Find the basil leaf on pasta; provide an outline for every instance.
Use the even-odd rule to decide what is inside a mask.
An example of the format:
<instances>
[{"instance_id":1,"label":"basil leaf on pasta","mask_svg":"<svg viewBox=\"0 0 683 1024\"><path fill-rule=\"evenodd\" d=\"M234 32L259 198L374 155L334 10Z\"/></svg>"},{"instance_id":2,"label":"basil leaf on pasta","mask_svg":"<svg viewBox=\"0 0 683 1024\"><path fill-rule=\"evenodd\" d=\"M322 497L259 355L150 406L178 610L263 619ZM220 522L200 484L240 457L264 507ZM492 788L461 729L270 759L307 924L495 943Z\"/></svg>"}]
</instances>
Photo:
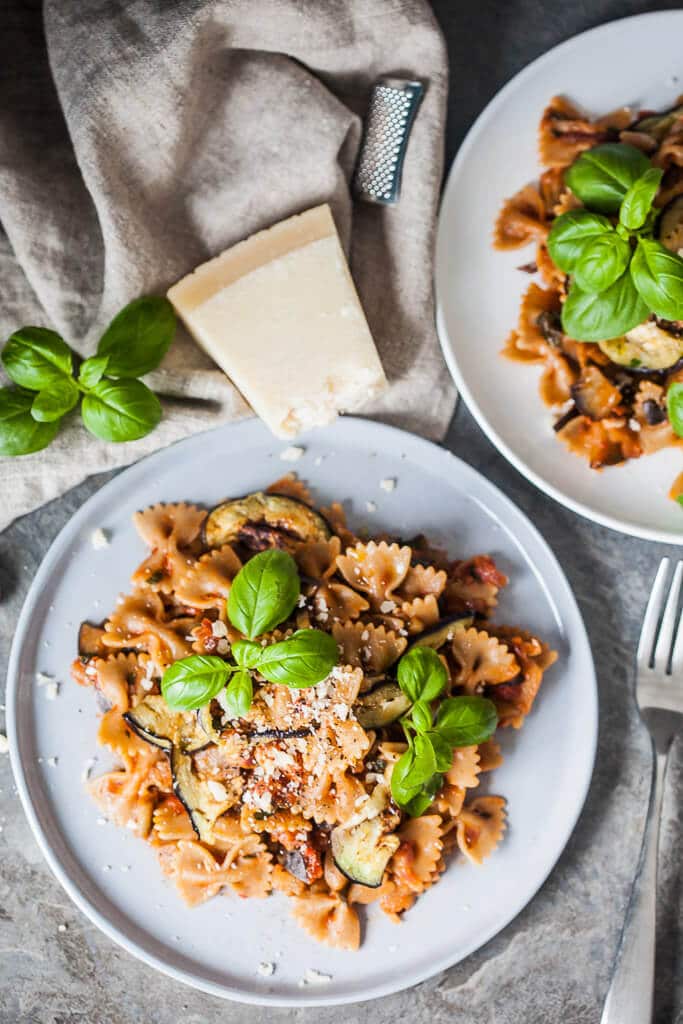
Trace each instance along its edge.
<instances>
[{"instance_id":1,"label":"basil leaf on pasta","mask_svg":"<svg viewBox=\"0 0 683 1024\"><path fill-rule=\"evenodd\" d=\"M283 684L295 688L303 688L315 685L327 677L338 661L339 655L337 644L333 636L317 629L305 629L297 631L284 641L264 647L256 666L258 672L270 682Z\"/></svg>"},{"instance_id":2,"label":"basil leaf on pasta","mask_svg":"<svg viewBox=\"0 0 683 1024\"><path fill-rule=\"evenodd\" d=\"M441 704L436 715L435 729L443 739L455 748L473 745L483 742L495 732L498 720L496 708L492 701L478 696L447 697Z\"/></svg>"},{"instance_id":3,"label":"basil leaf on pasta","mask_svg":"<svg viewBox=\"0 0 683 1024\"><path fill-rule=\"evenodd\" d=\"M399 686L412 702L434 700L442 693L448 683L448 672L435 650L427 646L418 645L411 648L402 656L398 664L397 675Z\"/></svg>"},{"instance_id":4,"label":"basil leaf on pasta","mask_svg":"<svg viewBox=\"0 0 683 1024\"><path fill-rule=\"evenodd\" d=\"M227 608L229 618L234 627L250 639L272 630L290 616L296 605L300 592L300 582L296 564L292 556L278 549L270 549L254 556L244 565L233 581L229 592Z\"/></svg>"},{"instance_id":5,"label":"basil leaf on pasta","mask_svg":"<svg viewBox=\"0 0 683 1024\"><path fill-rule=\"evenodd\" d=\"M231 678L225 691L225 701L233 718L241 718L249 711L253 698L253 687L250 673L244 670L238 670Z\"/></svg>"},{"instance_id":6,"label":"basil leaf on pasta","mask_svg":"<svg viewBox=\"0 0 683 1024\"><path fill-rule=\"evenodd\" d=\"M169 707L174 710L195 710L201 708L214 698L226 684L232 670L220 657L209 655L193 655L175 662L165 670L162 678L161 687L162 694Z\"/></svg>"}]
</instances>

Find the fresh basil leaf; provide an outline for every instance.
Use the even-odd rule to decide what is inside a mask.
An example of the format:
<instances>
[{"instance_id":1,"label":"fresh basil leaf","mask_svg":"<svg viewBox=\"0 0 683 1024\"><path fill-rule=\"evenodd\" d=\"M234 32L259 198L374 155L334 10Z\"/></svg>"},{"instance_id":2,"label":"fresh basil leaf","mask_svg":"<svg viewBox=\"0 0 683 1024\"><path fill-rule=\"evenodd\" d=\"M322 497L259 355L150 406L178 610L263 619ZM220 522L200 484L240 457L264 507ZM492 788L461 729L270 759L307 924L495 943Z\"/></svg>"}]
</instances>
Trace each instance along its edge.
<instances>
[{"instance_id":1,"label":"fresh basil leaf","mask_svg":"<svg viewBox=\"0 0 683 1024\"><path fill-rule=\"evenodd\" d=\"M11 335L2 352L2 362L9 377L19 386L38 391L49 388L53 384L71 376L72 368L72 353L65 341L55 332L45 328L28 326L20 329Z\"/></svg>"},{"instance_id":2,"label":"fresh basil leaf","mask_svg":"<svg viewBox=\"0 0 683 1024\"><path fill-rule=\"evenodd\" d=\"M426 790L421 790L418 794L403 805L403 809L412 817L418 817L422 815L433 801L434 797Z\"/></svg>"},{"instance_id":3,"label":"fresh basil leaf","mask_svg":"<svg viewBox=\"0 0 683 1024\"><path fill-rule=\"evenodd\" d=\"M316 629L304 629L297 631L287 639L263 648L258 664L258 672L270 682L284 684L297 689L315 685L327 677L340 658L336 641L331 635Z\"/></svg>"},{"instance_id":4,"label":"fresh basil leaf","mask_svg":"<svg viewBox=\"0 0 683 1024\"><path fill-rule=\"evenodd\" d=\"M630 266L630 273L636 288L650 311L665 319L672 320L683 319L683 259L653 239L640 238Z\"/></svg>"},{"instance_id":5,"label":"fresh basil leaf","mask_svg":"<svg viewBox=\"0 0 683 1024\"><path fill-rule=\"evenodd\" d=\"M446 698L440 705L436 717L435 730L454 748L481 743L490 737L496 729L498 719L495 705L488 699L476 696L466 697Z\"/></svg>"},{"instance_id":6,"label":"fresh basil leaf","mask_svg":"<svg viewBox=\"0 0 683 1024\"><path fill-rule=\"evenodd\" d=\"M261 644L246 640L240 640L232 644L231 651L235 660L240 667L246 669L252 669L257 667L263 653L264 649Z\"/></svg>"},{"instance_id":7,"label":"fresh basil leaf","mask_svg":"<svg viewBox=\"0 0 683 1024\"><path fill-rule=\"evenodd\" d=\"M434 751L436 762L436 770L440 773L445 773L451 769L453 762L453 748L446 738L434 730L426 733Z\"/></svg>"},{"instance_id":8,"label":"fresh basil leaf","mask_svg":"<svg viewBox=\"0 0 683 1024\"><path fill-rule=\"evenodd\" d=\"M668 417L672 428L678 437L683 437L683 383L675 382L669 386L667 394L667 407Z\"/></svg>"},{"instance_id":9,"label":"fresh basil leaf","mask_svg":"<svg viewBox=\"0 0 683 1024\"><path fill-rule=\"evenodd\" d=\"M47 390L41 391L35 396L31 408L31 414L34 419L40 422L52 422L59 419L72 409L77 404L80 392L73 379L64 377L62 381L55 381Z\"/></svg>"},{"instance_id":10,"label":"fresh basil leaf","mask_svg":"<svg viewBox=\"0 0 683 1024\"><path fill-rule=\"evenodd\" d=\"M164 297L149 296L136 299L119 312L112 321L100 340L97 351L98 356L108 356L107 375L114 377L129 378L142 376L158 366L173 340L176 327L176 317L171 303Z\"/></svg>"},{"instance_id":11,"label":"fresh basil leaf","mask_svg":"<svg viewBox=\"0 0 683 1024\"><path fill-rule=\"evenodd\" d=\"M432 713L427 702L419 701L412 705L411 715L412 723L418 732L425 732L432 728Z\"/></svg>"},{"instance_id":12,"label":"fresh basil leaf","mask_svg":"<svg viewBox=\"0 0 683 1024\"><path fill-rule=\"evenodd\" d=\"M620 223L630 230L638 230L645 224L651 209L664 172L660 168L649 167L629 188L621 204L619 215Z\"/></svg>"},{"instance_id":13,"label":"fresh basil leaf","mask_svg":"<svg viewBox=\"0 0 683 1024\"><path fill-rule=\"evenodd\" d=\"M588 293L581 290L576 283L572 283L567 298L562 307L561 319L564 332L575 341L600 341L620 336L646 319L650 311L633 284L630 273L627 271L602 293Z\"/></svg>"},{"instance_id":14,"label":"fresh basil leaf","mask_svg":"<svg viewBox=\"0 0 683 1024\"><path fill-rule=\"evenodd\" d=\"M161 405L155 394L140 381L135 379L110 381L102 378L84 397L81 408L82 418L87 429L97 437L105 441L122 442L136 440L150 433L158 424L162 415Z\"/></svg>"},{"instance_id":15,"label":"fresh basil leaf","mask_svg":"<svg viewBox=\"0 0 683 1024\"><path fill-rule=\"evenodd\" d=\"M574 270L574 279L581 291L593 293L606 291L625 271L631 257L631 248L628 242L622 238L614 231L595 236L584 248Z\"/></svg>"},{"instance_id":16,"label":"fresh basil leaf","mask_svg":"<svg viewBox=\"0 0 683 1024\"><path fill-rule=\"evenodd\" d=\"M290 616L297 602L300 592L300 582L296 564L291 555L276 549L270 549L256 555L245 564L232 582L227 605L228 615L233 626L250 639L272 630Z\"/></svg>"},{"instance_id":17,"label":"fresh basil leaf","mask_svg":"<svg viewBox=\"0 0 683 1024\"><path fill-rule=\"evenodd\" d=\"M230 716L237 719L245 716L250 709L253 698L253 688L251 676L248 671L241 670L234 673L225 691L225 701L228 707Z\"/></svg>"},{"instance_id":18,"label":"fresh basil leaf","mask_svg":"<svg viewBox=\"0 0 683 1024\"><path fill-rule=\"evenodd\" d=\"M421 785L427 784L436 772L436 754L429 738L425 734L419 733L413 738L414 759L412 771L412 779Z\"/></svg>"},{"instance_id":19,"label":"fresh basil leaf","mask_svg":"<svg viewBox=\"0 0 683 1024\"><path fill-rule=\"evenodd\" d=\"M605 217L584 209L576 209L562 214L554 220L547 240L548 251L554 263L561 269L568 273L573 271L586 246L596 238L612 230L612 223Z\"/></svg>"},{"instance_id":20,"label":"fresh basil leaf","mask_svg":"<svg viewBox=\"0 0 683 1024\"><path fill-rule=\"evenodd\" d=\"M231 673L230 666L217 656L201 655L194 655L175 662L164 672L161 683L161 692L168 706L173 710L194 710L202 707L215 697L225 685Z\"/></svg>"},{"instance_id":21,"label":"fresh basil leaf","mask_svg":"<svg viewBox=\"0 0 683 1024\"><path fill-rule=\"evenodd\" d=\"M413 769L415 758L415 750L410 742L408 748L394 765L391 776L391 787L392 797L398 806L404 807L415 797L420 793L421 783L413 781Z\"/></svg>"},{"instance_id":22,"label":"fresh basil leaf","mask_svg":"<svg viewBox=\"0 0 683 1024\"><path fill-rule=\"evenodd\" d=\"M679 494L675 499L677 503L683 507L683 494Z\"/></svg>"},{"instance_id":23,"label":"fresh basil leaf","mask_svg":"<svg viewBox=\"0 0 683 1024\"><path fill-rule=\"evenodd\" d=\"M87 359L81 364L78 380L80 385L87 389L94 387L101 379L106 371L109 357L105 356L94 356Z\"/></svg>"},{"instance_id":24,"label":"fresh basil leaf","mask_svg":"<svg viewBox=\"0 0 683 1024\"><path fill-rule=\"evenodd\" d=\"M0 456L17 456L26 455L42 449L51 443L59 429L59 421L39 423L31 416L31 407L35 397L33 393L21 391L15 388L0 388Z\"/></svg>"},{"instance_id":25,"label":"fresh basil leaf","mask_svg":"<svg viewBox=\"0 0 683 1024\"><path fill-rule=\"evenodd\" d=\"M398 664L397 675L398 682L402 690L413 703L433 700L442 693L448 682L448 672L435 650L426 646L413 646L401 658Z\"/></svg>"},{"instance_id":26,"label":"fresh basil leaf","mask_svg":"<svg viewBox=\"0 0 683 1024\"><path fill-rule=\"evenodd\" d=\"M565 182L576 196L588 207L607 214L616 213L630 186L647 171L651 165L647 157L638 149L627 144L617 143L607 143L595 147L582 153L569 168L565 174Z\"/></svg>"}]
</instances>

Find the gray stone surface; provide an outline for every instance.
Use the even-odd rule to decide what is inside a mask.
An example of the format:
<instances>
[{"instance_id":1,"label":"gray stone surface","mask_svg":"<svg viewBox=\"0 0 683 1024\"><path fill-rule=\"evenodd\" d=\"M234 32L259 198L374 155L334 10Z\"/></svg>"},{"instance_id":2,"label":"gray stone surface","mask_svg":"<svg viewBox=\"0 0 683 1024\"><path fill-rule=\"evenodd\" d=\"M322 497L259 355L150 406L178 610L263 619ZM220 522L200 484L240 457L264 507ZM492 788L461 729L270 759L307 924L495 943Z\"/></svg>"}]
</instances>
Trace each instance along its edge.
<instances>
[{"instance_id":1,"label":"gray stone surface","mask_svg":"<svg viewBox=\"0 0 683 1024\"><path fill-rule=\"evenodd\" d=\"M448 446L510 495L537 525L564 566L586 619L598 670L601 710L600 741L596 770L585 810L565 852L538 896L506 930L463 963L403 994L343 1009L275 1010L225 1003L168 981L115 947L71 905L43 862L19 806L6 756L0 763L0 1024L200 1024L273 1022L376 1024L409 1018L424 1024L458 1020L464 1024L590 1024L598 1021L639 848L650 764L647 740L637 722L632 695L632 660L642 612L659 558L678 550L626 538L577 518L537 492L500 458L461 406L449 433ZM448 149L451 156L469 122L498 87L526 62L561 39L594 23L647 8L641 4L599 0L589 5L527 0L481 0L475 5L440 0L435 5L451 46L453 77ZM656 1024L683 1024L683 914L681 900L681 797L683 793L683 743L678 742L667 790L661 864ZM75 511L108 477L95 478L10 528L0 538L0 664L4 665L22 599L50 542Z\"/></svg>"}]
</instances>

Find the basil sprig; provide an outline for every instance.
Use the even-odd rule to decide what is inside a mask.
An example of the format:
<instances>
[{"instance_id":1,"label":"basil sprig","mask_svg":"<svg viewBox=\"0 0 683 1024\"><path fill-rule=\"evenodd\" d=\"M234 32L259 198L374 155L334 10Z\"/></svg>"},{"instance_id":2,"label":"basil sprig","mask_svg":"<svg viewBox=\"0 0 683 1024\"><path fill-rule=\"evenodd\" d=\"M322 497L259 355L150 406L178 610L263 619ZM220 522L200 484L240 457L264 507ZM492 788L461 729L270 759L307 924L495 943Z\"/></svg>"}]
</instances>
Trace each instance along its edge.
<instances>
[{"instance_id":1,"label":"basil sprig","mask_svg":"<svg viewBox=\"0 0 683 1024\"><path fill-rule=\"evenodd\" d=\"M143 297L132 302L116 316L101 338L96 355L80 363L78 375L74 376L74 363L79 360L58 332L40 327L23 327L12 334L1 353L2 365L15 387L0 388L0 455L26 455L44 448L54 439L65 416L75 408L82 396L81 414L84 424L91 433L105 441L122 442L140 439L155 428L161 419L162 409L157 396L137 378L156 368L168 349L175 333L175 314L170 303L163 297Z\"/></svg>"},{"instance_id":2,"label":"basil sprig","mask_svg":"<svg viewBox=\"0 0 683 1024\"><path fill-rule=\"evenodd\" d=\"M652 238L657 214L654 203L663 172L652 166L646 156L634 147L619 143L608 143L582 153L566 172L565 182L586 207L562 214L555 219L548 237L548 250L555 264L571 276L567 297L562 308L562 323L564 332L577 341L595 342L620 336L644 321L652 313L669 320L683 319L683 259Z\"/></svg>"},{"instance_id":3,"label":"basil sprig","mask_svg":"<svg viewBox=\"0 0 683 1024\"><path fill-rule=\"evenodd\" d=\"M338 661L339 653L336 642L331 635L316 629L298 630L282 641L264 646L254 641L255 637L273 629L291 615L300 593L300 580L294 559L287 553L274 549L257 554L244 565L233 581L227 603L228 617L233 626L250 639L234 641L231 648L233 663L217 656L194 655L176 662L167 669L162 679L161 689L167 704L174 710L192 710L204 706L225 689L223 700L233 718L243 717L248 711L253 699L253 672L257 672L268 681L298 688L314 686L328 676Z\"/></svg>"},{"instance_id":4,"label":"basil sprig","mask_svg":"<svg viewBox=\"0 0 683 1024\"><path fill-rule=\"evenodd\" d=\"M481 743L492 735L497 726L497 712L491 700L476 696L450 697L441 700L434 715L432 704L443 694L448 682L448 673L437 653L427 646L414 646L400 659L397 671L399 686L412 702L412 707L401 720L409 747L394 766L391 778L391 790L394 801L412 816L419 816L430 805L443 782L443 776L451 768L455 748Z\"/></svg>"}]
</instances>

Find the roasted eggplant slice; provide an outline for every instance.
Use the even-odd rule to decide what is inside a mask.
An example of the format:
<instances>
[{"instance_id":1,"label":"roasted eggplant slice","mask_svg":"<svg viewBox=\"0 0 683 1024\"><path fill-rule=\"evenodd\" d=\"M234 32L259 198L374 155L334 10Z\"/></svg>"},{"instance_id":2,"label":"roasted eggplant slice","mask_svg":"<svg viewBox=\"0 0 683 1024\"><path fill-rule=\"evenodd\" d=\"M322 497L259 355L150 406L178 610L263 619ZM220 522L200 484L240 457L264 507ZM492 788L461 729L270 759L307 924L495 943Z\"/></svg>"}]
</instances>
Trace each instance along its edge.
<instances>
[{"instance_id":1,"label":"roasted eggplant slice","mask_svg":"<svg viewBox=\"0 0 683 1024\"><path fill-rule=\"evenodd\" d=\"M683 247L683 196L678 196L666 205L661 214L658 231L659 239L665 247L677 254Z\"/></svg>"},{"instance_id":2,"label":"roasted eggplant slice","mask_svg":"<svg viewBox=\"0 0 683 1024\"><path fill-rule=\"evenodd\" d=\"M101 627L86 621L81 623L78 634L78 655L84 658L98 656L106 656L110 651L102 644L102 639L105 634L105 630Z\"/></svg>"},{"instance_id":3,"label":"roasted eggplant slice","mask_svg":"<svg viewBox=\"0 0 683 1024\"><path fill-rule=\"evenodd\" d=\"M349 829L335 828L331 834L331 850L334 861L338 869L353 882L375 889L381 885L387 864L400 845L400 838L395 834L386 832L383 817L380 815L363 821Z\"/></svg>"},{"instance_id":4,"label":"roasted eggplant slice","mask_svg":"<svg viewBox=\"0 0 683 1024\"><path fill-rule=\"evenodd\" d=\"M658 141L661 141L674 124L677 119L683 115L683 106L678 106L662 113L647 115L636 123L630 130L636 132L642 132L647 134Z\"/></svg>"},{"instance_id":5,"label":"roasted eggplant slice","mask_svg":"<svg viewBox=\"0 0 683 1024\"><path fill-rule=\"evenodd\" d=\"M575 404L581 414L597 421L615 415L615 411L622 401L622 395L618 388L613 385L607 377L602 374L597 366L589 364L583 368L580 378L571 388L571 394Z\"/></svg>"},{"instance_id":6,"label":"roasted eggplant slice","mask_svg":"<svg viewBox=\"0 0 683 1024\"><path fill-rule=\"evenodd\" d=\"M384 683L359 698L353 708L356 719L364 729L375 729L387 726L398 719L408 710L411 702L396 683Z\"/></svg>"},{"instance_id":7,"label":"roasted eggplant slice","mask_svg":"<svg viewBox=\"0 0 683 1024\"><path fill-rule=\"evenodd\" d=\"M671 368L683 355L683 338L664 329L653 320L649 320L629 331L622 337L598 342L600 349L614 362L625 367L657 371Z\"/></svg>"},{"instance_id":8,"label":"roasted eggplant slice","mask_svg":"<svg viewBox=\"0 0 683 1024\"><path fill-rule=\"evenodd\" d=\"M212 825L223 810L222 806L214 801L205 785L194 773L192 756L174 745L171 750L170 758L174 792L186 809L198 838L204 842L212 842Z\"/></svg>"},{"instance_id":9,"label":"roasted eggplant slice","mask_svg":"<svg viewBox=\"0 0 683 1024\"><path fill-rule=\"evenodd\" d=\"M279 547L287 551L302 541L316 541L328 539L331 535L330 527L321 515L299 500L286 496L258 492L222 503L210 511L203 528L204 540L208 547L215 548L227 543L240 543L251 550L261 550L267 547Z\"/></svg>"},{"instance_id":10,"label":"roasted eggplant slice","mask_svg":"<svg viewBox=\"0 0 683 1024\"><path fill-rule=\"evenodd\" d=\"M456 616L443 619L435 626L417 635L409 646L428 646L437 650L453 638L453 632L459 628L469 628L473 622L473 616Z\"/></svg>"},{"instance_id":11,"label":"roasted eggplant slice","mask_svg":"<svg viewBox=\"0 0 683 1024\"><path fill-rule=\"evenodd\" d=\"M176 741L177 748L186 753L194 753L207 746L210 739L196 717L172 711L161 695L149 695L141 700L134 708L124 714L124 719L137 735L151 744L169 752Z\"/></svg>"}]
</instances>

